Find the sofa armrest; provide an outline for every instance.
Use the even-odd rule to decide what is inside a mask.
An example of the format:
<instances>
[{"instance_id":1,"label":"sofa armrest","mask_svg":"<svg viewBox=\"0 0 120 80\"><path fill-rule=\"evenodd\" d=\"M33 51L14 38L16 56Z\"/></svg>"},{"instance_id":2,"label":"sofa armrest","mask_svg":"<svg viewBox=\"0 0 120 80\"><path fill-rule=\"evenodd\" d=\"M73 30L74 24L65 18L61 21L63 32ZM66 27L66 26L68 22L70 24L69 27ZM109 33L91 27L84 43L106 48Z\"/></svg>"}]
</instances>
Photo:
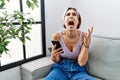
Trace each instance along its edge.
<instances>
[{"instance_id":1,"label":"sofa armrest","mask_svg":"<svg viewBox=\"0 0 120 80\"><path fill-rule=\"evenodd\" d=\"M35 80L44 78L49 72L51 68L53 63L50 58L51 57L46 57L42 58L29 62L22 65L21 64L21 68L22 80Z\"/></svg>"}]
</instances>

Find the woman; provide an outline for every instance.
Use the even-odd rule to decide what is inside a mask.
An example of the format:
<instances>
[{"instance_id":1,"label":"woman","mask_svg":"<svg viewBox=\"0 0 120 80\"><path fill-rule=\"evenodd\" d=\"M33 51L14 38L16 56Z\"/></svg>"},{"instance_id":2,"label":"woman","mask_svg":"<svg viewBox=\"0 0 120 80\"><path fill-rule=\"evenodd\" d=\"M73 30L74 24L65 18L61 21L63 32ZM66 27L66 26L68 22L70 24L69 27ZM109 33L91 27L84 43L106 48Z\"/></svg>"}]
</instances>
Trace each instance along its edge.
<instances>
[{"instance_id":1,"label":"woman","mask_svg":"<svg viewBox=\"0 0 120 80\"><path fill-rule=\"evenodd\" d=\"M88 28L88 33L82 32L79 30L78 30L81 24L81 17L77 10L75 8L71 8L71 7L66 10L64 15L63 18L63 25L65 29L62 31L54 33L52 37L52 40L56 40L59 41L62 47L57 49L56 50L56 45L54 45L52 46L51 59L55 62L53 66L51 71L45 79L46 80L94 80L96 79L89 75L88 74L86 70L85 65L87 63L88 59L88 53L91 40L91 36L93 29L93 27L92 26L89 30Z\"/></svg>"}]
</instances>

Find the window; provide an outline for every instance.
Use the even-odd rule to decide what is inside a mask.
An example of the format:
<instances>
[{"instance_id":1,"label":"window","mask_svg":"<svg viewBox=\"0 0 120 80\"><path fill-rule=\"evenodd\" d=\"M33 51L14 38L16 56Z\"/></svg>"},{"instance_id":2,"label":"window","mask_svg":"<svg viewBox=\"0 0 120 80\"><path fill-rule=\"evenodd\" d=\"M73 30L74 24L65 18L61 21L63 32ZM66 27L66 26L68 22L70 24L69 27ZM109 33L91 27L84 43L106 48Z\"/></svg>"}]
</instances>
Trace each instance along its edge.
<instances>
[{"instance_id":1,"label":"window","mask_svg":"<svg viewBox=\"0 0 120 80\"><path fill-rule=\"evenodd\" d=\"M19 10L25 13L31 13L30 15L24 16L26 17L30 17L34 18L34 19L36 23L36 24L31 25L32 29L29 35L31 39L31 41L27 41L26 44L27 45L22 45L22 44L19 40L15 39L11 40L11 42L8 47L10 49L9 53L11 54L9 55L4 53L2 56L1 61L0 71L1 70L3 70L17 66L29 61L37 59L41 57L42 57L46 56L45 35L45 24L44 17L45 19L44 10L44 0L38 0L39 2L39 8L35 8L34 10L28 9L26 5L26 0L10 0L9 4L6 4L5 6L5 10L7 10L7 12L12 13L13 10ZM19 26L18 22L14 22L14 26L15 25Z\"/></svg>"}]
</instances>

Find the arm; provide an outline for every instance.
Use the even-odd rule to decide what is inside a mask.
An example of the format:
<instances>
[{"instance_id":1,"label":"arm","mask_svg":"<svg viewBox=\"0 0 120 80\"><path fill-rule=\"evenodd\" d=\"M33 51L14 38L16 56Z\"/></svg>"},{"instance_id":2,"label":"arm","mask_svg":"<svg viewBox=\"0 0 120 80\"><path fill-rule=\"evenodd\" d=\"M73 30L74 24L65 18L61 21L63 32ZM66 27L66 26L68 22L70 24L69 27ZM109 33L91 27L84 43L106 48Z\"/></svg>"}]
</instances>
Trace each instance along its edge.
<instances>
[{"instance_id":1,"label":"arm","mask_svg":"<svg viewBox=\"0 0 120 80\"><path fill-rule=\"evenodd\" d=\"M91 29L88 29L88 33L83 33L82 41L82 45L80 53L78 57L78 62L80 66L84 66L88 60L88 57L89 47L91 40L91 35L93 30L93 26Z\"/></svg>"},{"instance_id":2,"label":"arm","mask_svg":"<svg viewBox=\"0 0 120 80\"><path fill-rule=\"evenodd\" d=\"M52 61L57 62L59 62L61 53L63 52L62 48L60 48L56 49L56 45L53 45L52 48L51 57ZM60 36L58 31L56 34L55 32L52 36L52 40L56 40L60 41Z\"/></svg>"}]
</instances>

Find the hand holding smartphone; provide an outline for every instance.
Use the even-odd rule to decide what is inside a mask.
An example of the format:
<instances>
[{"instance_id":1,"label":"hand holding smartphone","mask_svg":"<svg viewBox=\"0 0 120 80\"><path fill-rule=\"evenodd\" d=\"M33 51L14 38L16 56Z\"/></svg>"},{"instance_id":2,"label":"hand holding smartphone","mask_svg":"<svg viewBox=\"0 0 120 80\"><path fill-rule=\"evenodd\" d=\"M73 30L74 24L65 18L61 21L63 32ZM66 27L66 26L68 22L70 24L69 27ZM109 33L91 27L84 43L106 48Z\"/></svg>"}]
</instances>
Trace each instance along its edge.
<instances>
[{"instance_id":1,"label":"hand holding smartphone","mask_svg":"<svg viewBox=\"0 0 120 80\"><path fill-rule=\"evenodd\" d=\"M62 47L59 41L55 40L53 40L51 41L53 45L56 45L56 49L61 48ZM63 51L61 53L65 52L62 50L64 49L60 49L60 51Z\"/></svg>"}]
</instances>

